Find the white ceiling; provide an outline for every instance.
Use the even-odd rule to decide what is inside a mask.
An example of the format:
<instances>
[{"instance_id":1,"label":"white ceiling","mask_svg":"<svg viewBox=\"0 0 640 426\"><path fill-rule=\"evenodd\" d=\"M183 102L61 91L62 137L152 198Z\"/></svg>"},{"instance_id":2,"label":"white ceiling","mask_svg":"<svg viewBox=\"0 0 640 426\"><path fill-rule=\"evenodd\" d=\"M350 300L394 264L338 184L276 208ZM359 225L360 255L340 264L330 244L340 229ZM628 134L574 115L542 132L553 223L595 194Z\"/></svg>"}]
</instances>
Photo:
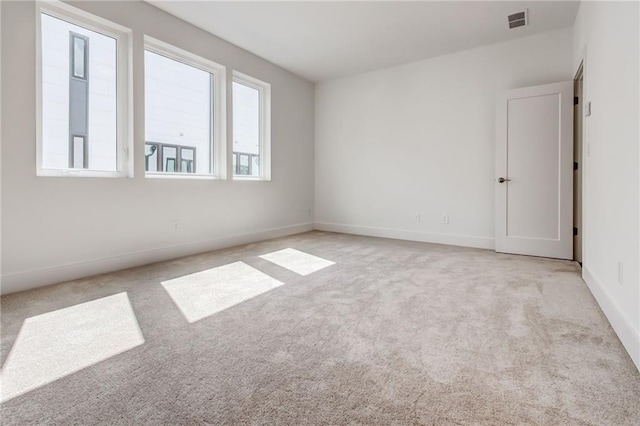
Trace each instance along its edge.
<instances>
[{"instance_id":1,"label":"white ceiling","mask_svg":"<svg viewBox=\"0 0 640 426\"><path fill-rule=\"evenodd\" d=\"M299 2L186 1L146 0L151 4L253 53L312 81L319 81L396 65L520 37L572 26L577 12L579 1L465 1L413 2L395 1L315 2L303 1ZM506 15L525 9L529 10L529 26L509 30Z\"/></svg>"}]
</instances>

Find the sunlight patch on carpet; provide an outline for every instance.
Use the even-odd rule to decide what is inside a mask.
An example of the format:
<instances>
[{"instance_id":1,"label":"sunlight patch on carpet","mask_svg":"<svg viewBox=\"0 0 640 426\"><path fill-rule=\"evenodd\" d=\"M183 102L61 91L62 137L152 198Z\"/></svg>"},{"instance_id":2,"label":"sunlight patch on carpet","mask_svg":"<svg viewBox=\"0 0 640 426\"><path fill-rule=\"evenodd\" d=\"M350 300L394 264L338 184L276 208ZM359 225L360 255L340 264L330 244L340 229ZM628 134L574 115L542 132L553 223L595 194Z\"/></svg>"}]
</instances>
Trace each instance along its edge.
<instances>
[{"instance_id":1,"label":"sunlight patch on carpet","mask_svg":"<svg viewBox=\"0 0 640 426\"><path fill-rule=\"evenodd\" d=\"M292 248L288 248L260 256L261 258L287 269L300 275L305 276L335 264L336 263Z\"/></svg>"},{"instance_id":2,"label":"sunlight patch on carpet","mask_svg":"<svg viewBox=\"0 0 640 426\"><path fill-rule=\"evenodd\" d=\"M24 322L9 354L0 375L1 389L1 401L3 402L52 382L140 345L145 342L126 292L110 296L28 318Z\"/></svg>"},{"instance_id":3,"label":"sunlight patch on carpet","mask_svg":"<svg viewBox=\"0 0 640 426\"><path fill-rule=\"evenodd\" d=\"M242 262L236 262L229 264L162 282L163 286L189 323L195 322L273 289L284 284Z\"/></svg>"}]
</instances>

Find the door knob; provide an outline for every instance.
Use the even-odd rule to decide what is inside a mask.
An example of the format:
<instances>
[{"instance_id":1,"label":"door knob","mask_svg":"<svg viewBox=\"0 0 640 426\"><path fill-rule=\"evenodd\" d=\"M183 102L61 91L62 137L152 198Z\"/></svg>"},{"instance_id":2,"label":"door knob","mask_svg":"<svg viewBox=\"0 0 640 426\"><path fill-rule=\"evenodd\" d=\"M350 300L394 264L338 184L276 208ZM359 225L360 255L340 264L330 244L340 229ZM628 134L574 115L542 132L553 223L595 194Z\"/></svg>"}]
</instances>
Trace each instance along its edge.
<instances>
[{"instance_id":1,"label":"door knob","mask_svg":"<svg viewBox=\"0 0 640 426\"><path fill-rule=\"evenodd\" d=\"M504 177L500 177L499 179L498 177L498 182L501 183L507 182L512 180L510 179L505 179Z\"/></svg>"}]
</instances>

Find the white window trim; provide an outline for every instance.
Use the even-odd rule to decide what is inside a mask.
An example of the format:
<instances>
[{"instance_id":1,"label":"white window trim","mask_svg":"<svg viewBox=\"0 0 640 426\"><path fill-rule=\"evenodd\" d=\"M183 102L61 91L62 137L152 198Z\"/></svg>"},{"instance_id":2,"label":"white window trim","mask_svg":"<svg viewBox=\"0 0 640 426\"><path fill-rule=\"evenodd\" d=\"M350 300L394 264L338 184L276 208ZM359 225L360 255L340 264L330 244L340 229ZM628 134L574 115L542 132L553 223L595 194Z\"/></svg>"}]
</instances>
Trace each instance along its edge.
<instances>
[{"instance_id":1,"label":"white window trim","mask_svg":"<svg viewBox=\"0 0 640 426\"><path fill-rule=\"evenodd\" d=\"M36 154L36 176L66 177L133 177L133 157L128 154L133 152L133 107L132 80L133 73L132 66L132 31L125 27L56 0L38 2L36 9L36 129L37 135ZM78 169L46 169L42 167L43 161L43 130L42 67L41 16L42 12L57 18L116 39L117 53L116 87L117 125L116 137L117 161L117 171L105 171Z\"/></svg>"},{"instance_id":2,"label":"white window trim","mask_svg":"<svg viewBox=\"0 0 640 426\"><path fill-rule=\"evenodd\" d=\"M213 117L211 117L213 126L212 156L210 160L213 167L212 173L194 173L145 172L145 177L152 178L203 179L226 179L226 94L226 67L175 46L145 35L144 40L144 49L212 74L214 83L212 100L213 106Z\"/></svg>"},{"instance_id":3,"label":"white window trim","mask_svg":"<svg viewBox=\"0 0 640 426\"><path fill-rule=\"evenodd\" d=\"M231 174L233 180L242 181L271 181L271 85L265 82L234 70L232 74L233 76L233 81L255 89L259 91L260 115L259 119L260 155L260 176L249 176L235 175L235 169ZM233 145L231 145L231 152L233 152ZM231 144L233 144L233 138L231 138ZM233 133L233 124L231 130Z\"/></svg>"}]
</instances>

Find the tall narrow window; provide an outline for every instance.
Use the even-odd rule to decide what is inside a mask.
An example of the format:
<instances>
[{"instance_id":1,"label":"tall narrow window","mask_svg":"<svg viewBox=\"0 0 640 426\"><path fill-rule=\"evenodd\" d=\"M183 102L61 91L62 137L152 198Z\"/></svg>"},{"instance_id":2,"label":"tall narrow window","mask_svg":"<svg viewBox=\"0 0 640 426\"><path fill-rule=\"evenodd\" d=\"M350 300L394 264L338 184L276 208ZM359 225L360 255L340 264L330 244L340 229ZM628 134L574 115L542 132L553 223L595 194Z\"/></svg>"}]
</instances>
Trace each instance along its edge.
<instances>
[{"instance_id":1,"label":"tall narrow window","mask_svg":"<svg viewBox=\"0 0 640 426\"><path fill-rule=\"evenodd\" d=\"M84 137L73 136L72 139L71 154L70 163L70 167L79 169L86 168L86 138Z\"/></svg>"},{"instance_id":2,"label":"tall narrow window","mask_svg":"<svg viewBox=\"0 0 640 426\"><path fill-rule=\"evenodd\" d=\"M69 168L82 169L88 168L87 146L89 127L88 118L89 105L88 107L89 93L89 88L86 65L86 59L88 55L88 44L89 38L76 33L70 32L70 39L71 45L70 49L71 59L69 89L69 123L70 141L71 145L70 150L70 161ZM82 153L81 158L76 154L81 151ZM81 149L79 144L82 144Z\"/></svg>"},{"instance_id":3,"label":"tall narrow window","mask_svg":"<svg viewBox=\"0 0 640 426\"><path fill-rule=\"evenodd\" d=\"M270 85L266 83L234 71L233 86L233 153L234 177L242 178L270 180Z\"/></svg>"},{"instance_id":4,"label":"tall narrow window","mask_svg":"<svg viewBox=\"0 0 640 426\"><path fill-rule=\"evenodd\" d=\"M171 174L192 175L220 175L216 165L218 160L215 150L217 144L216 137L220 123L220 82L223 68L218 65L184 51L146 37L145 61L145 135L148 156L145 162L146 175L167 175Z\"/></svg>"},{"instance_id":5,"label":"tall narrow window","mask_svg":"<svg viewBox=\"0 0 640 426\"><path fill-rule=\"evenodd\" d=\"M73 77L84 79L86 79L86 65L88 38L80 35L71 33L72 45L72 63Z\"/></svg>"},{"instance_id":6,"label":"tall narrow window","mask_svg":"<svg viewBox=\"0 0 640 426\"><path fill-rule=\"evenodd\" d=\"M58 175L70 172L95 176L119 176L127 174L125 153L128 146L128 126L126 110L128 93L127 68L127 42L129 34L128 30L99 18L95 18L68 5L43 3L39 17L40 29L39 51L42 69L39 87L41 99L39 106L41 121L38 130L38 175Z\"/></svg>"}]
</instances>

